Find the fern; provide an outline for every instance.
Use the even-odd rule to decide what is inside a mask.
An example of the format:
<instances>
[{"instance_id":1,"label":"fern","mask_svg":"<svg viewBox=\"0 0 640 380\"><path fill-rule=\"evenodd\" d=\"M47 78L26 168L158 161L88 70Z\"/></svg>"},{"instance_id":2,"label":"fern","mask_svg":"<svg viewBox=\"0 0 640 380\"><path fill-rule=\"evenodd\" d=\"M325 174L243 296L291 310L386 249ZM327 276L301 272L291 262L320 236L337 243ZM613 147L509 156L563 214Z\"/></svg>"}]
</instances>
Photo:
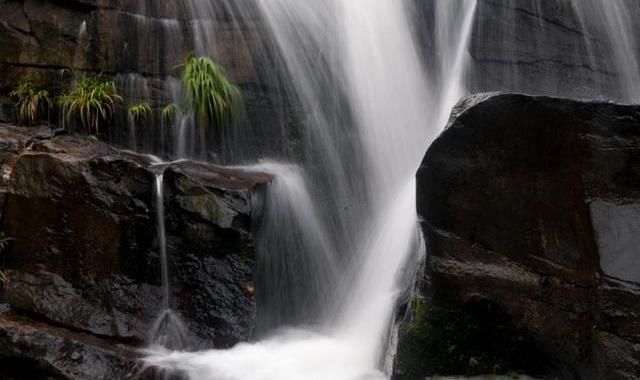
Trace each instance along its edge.
<instances>
[{"instance_id":1,"label":"fern","mask_svg":"<svg viewBox=\"0 0 640 380\"><path fill-rule=\"evenodd\" d=\"M94 132L98 135L100 123L109 120L112 116L115 110L116 104L122 102L122 98L118 92L114 82L106 80L100 75L95 76L86 76L79 79L71 89L60 97L59 102L66 117L69 122L74 119L79 119L81 123L88 133Z\"/></svg>"},{"instance_id":2,"label":"fern","mask_svg":"<svg viewBox=\"0 0 640 380\"><path fill-rule=\"evenodd\" d=\"M168 124L173 123L181 112L180 108L177 104L173 103L166 105L162 110L161 115L161 116L164 123Z\"/></svg>"},{"instance_id":3,"label":"fern","mask_svg":"<svg viewBox=\"0 0 640 380\"><path fill-rule=\"evenodd\" d=\"M41 118L41 113L45 111L51 107L51 100L48 91L41 89L37 89L30 81L26 81L19 84L9 95L17 99L16 105L17 109L17 118L19 123L25 125L35 125Z\"/></svg>"},{"instance_id":4,"label":"fern","mask_svg":"<svg viewBox=\"0 0 640 380\"><path fill-rule=\"evenodd\" d=\"M242 108L242 99L240 89L228 80L223 69L211 59L207 57L197 57L193 53L186 58L182 78L185 96L185 107L199 117L201 128L206 129L211 122L220 129L230 117L235 116Z\"/></svg>"},{"instance_id":5,"label":"fern","mask_svg":"<svg viewBox=\"0 0 640 380\"><path fill-rule=\"evenodd\" d=\"M152 112L151 108L148 102L144 102L137 104L133 105L128 108L128 113L131 119L133 120L134 124L140 126L145 124L148 120Z\"/></svg>"}]
</instances>

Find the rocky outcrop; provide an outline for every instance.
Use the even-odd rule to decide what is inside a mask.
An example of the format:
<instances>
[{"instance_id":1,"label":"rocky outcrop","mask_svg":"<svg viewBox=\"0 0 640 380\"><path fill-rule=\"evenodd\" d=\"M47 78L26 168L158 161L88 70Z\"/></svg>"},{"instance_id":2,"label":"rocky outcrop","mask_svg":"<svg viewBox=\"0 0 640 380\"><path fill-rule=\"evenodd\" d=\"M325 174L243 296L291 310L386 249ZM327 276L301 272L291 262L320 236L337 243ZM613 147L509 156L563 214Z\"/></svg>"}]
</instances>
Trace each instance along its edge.
<instances>
[{"instance_id":1,"label":"rocky outcrop","mask_svg":"<svg viewBox=\"0 0 640 380\"><path fill-rule=\"evenodd\" d=\"M62 380L69 379L145 379L144 368L138 361L140 354L130 347L114 342L49 324L36 321L9 313L0 316L0 378L9 380L32 379Z\"/></svg>"},{"instance_id":2,"label":"rocky outcrop","mask_svg":"<svg viewBox=\"0 0 640 380\"><path fill-rule=\"evenodd\" d=\"M1 132L24 142L4 167L5 176L8 180L4 205L4 233L14 239L4 259L6 281L2 287L0 302L9 305L11 317L6 324L0 319L0 336L12 343L0 352L0 358L36 359L41 365L52 366L60 377L74 379L117 378L106 372L97 376L58 368L58 346L67 343L56 338L66 331L103 342L113 352L142 346L148 341L150 329L163 306L156 209L156 175L163 170L164 202L172 307L183 319L191 334L190 347L226 347L251 338L255 315L255 289L253 277L256 257L252 231L255 218L259 217L261 193L270 176L185 161L154 166L155 160L151 157L120 151L93 138L68 135L32 137L20 140L16 137L29 135L27 128L15 128ZM80 355L95 356L91 347ZM61 366L74 365L72 360Z\"/></svg>"},{"instance_id":3,"label":"rocky outcrop","mask_svg":"<svg viewBox=\"0 0 640 380\"><path fill-rule=\"evenodd\" d=\"M535 376L570 378L633 379L640 371L640 327L637 317L640 313L640 263L638 257L640 229L640 107L518 95L478 95L462 102L454 112L448 127L429 149L417 174L417 206L427 244L428 255L418 291L422 295L412 302L413 317L403 326L396 367L397 377L411 379L430 374L524 371Z\"/></svg>"}]
</instances>

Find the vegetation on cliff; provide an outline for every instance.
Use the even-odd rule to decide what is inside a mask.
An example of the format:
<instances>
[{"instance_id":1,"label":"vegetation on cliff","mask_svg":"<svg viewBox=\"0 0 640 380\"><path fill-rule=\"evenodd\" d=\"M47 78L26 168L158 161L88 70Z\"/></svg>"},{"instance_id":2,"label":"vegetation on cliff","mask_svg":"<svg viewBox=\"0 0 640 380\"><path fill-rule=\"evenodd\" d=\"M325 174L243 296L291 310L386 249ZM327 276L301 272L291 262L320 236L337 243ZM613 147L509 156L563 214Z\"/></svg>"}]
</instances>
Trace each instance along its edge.
<instances>
[{"instance_id":1,"label":"vegetation on cliff","mask_svg":"<svg viewBox=\"0 0 640 380\"><path fill-rule=\"evenodd\" d=\"M51 107L52 102L48 91L43 89L37 88L31 81L22 81L9 95L16 100L16 114L18 122L23 125L34 125L41 121L44 115Z\"/></svg>"},{"instance_id":2,"label":"vegetation on cliff","mask_svg":"<svg viewBox=\"0 0 640 380\"><path fill-rule=\"evenodd\" d=\"M128 115L135 125L139 127L144 126L149 120L151 116L152 112L150 104L147 102L140 103L129 106L128 111Z\"/></svg>"},{"instance_id":3,"label":"vegetation on cliff","mask_svg":"<svg viewBox=\"0 0 640 380\"><path fill-rule=\"evenodd\" d=\"M63 113L69 122L74 120L78 120L88 133L92 133L99 134L99 128L101 124L111 119L115 111L115 106L123 100L119 93L113 81L106 79L100 75L93 76L84 76L75 82L69 90L60 97L59 101Z\"/></svg>"},{"instance_id":4,"label":"vegetation on cliff","mask_svg":"<svg viewBox=\"0 0 640 380\"><path fill-rule=\"evenodd\" d=\"M211 124L220 129L229 119L240 111L242 104L242 99L240 89L228 79L223 69L211 59L207 57L197 57L192 54L187 57L183 67L182 79L183 83L185 107L199 118L201 128L205 129Z\"/></svg>"}]
</instances>

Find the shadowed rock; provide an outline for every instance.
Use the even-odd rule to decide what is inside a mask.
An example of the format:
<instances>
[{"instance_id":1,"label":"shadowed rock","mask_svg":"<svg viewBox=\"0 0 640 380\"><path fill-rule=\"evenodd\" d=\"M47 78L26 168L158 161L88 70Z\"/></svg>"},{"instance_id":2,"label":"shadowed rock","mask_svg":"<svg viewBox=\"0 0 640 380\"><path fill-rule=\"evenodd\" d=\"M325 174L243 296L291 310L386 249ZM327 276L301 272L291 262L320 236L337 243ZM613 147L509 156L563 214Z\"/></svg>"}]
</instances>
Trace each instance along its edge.
<instances>
[{"instance_id":1,"label":"shadowed rock","mask_svg":"<svg viewBox=\"0 0 640 380\"><path fill-rule=\"evenodd\" d=\"M640 311L639 285L640 211L640 107L519 95L494 94L474 96L460 104L447 128L429 149L417 174L418 191L417 206L427 243L428 258L419 289L425 299L414 304L414 320L405 325L397 365L398 378L416 378L406 374L475 374L496 364L496 372L521 371L534 375L582 378L628 379L640 372L640 325L636 316ZM426 365L438 354L424 349L435 342L447 342L440 350L451 350L447 369ZM450 333L457 321L473 327L465 337ZM406 353L423 352L418 357L418 371Z\"/></svg>"},{"instance_id":2,"label":"shadowed rock","mask_svg":"<svg viewBox=\"0 0 640 380\"><path fill-rule=\"evenodd\" d=\"M149 330L162 308L162 294L155 211L155 172L160 169L151 157L117 150L93 137L63 136L35 139L11 159L5 170L8 180L4 210L5 234L14 238L5 259L6 282L3 286L0 301L8 304L18 314L48 324L113 342L139 347L147 341ZM172 306L185 322L193 338L189 343L192 348L227 347L251 337L255 318L254 272L256 259L253 232L254 219L260 215L262 189L271 180L268 175L191 162L170 163L164 169L164 199ZM67 379L114 378L107 376L68 375ZM17 352L16 357L32 358Z\"/></svg>"}]
</instances>

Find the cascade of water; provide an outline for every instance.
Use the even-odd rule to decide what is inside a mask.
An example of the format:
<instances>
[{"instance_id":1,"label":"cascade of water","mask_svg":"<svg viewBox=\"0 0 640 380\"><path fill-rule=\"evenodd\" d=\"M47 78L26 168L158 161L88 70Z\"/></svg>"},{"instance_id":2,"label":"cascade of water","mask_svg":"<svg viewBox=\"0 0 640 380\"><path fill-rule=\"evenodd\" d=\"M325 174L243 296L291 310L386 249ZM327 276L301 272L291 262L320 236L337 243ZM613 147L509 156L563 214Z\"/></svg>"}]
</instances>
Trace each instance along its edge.
<instances>
[{"instance_id":1,"label":"cascade of water","mask_svg":"<svg viewBox=\"0 0 640 380\"><path fill-rule=\"evenodd\" d=\"M436 24L436 50L440 52L439 69L439 93L444 95L440 97L438 109L440 113L437 126L444 126L454 105L466 94L465 82L465 76L469 65L470 59L467 48L470 41L477 2L473 0L463 0L458 2L446 1L439 1L435 2Z\"/></svg>"},{"instance_id":2,"label":"cascade of water","mask_svg":"<svg viewBox=\"0 0 640 380\"><path fill-rule=\"evenodd\" d=\"M398 279L401 269L416 248L419 236L416 222L414 173L429 142L441 130L444 111L464 93L465 55L476 1L463 1L460 6L448 10L452 20L462 20L462 29L457 33L452 25L438 37L442 47L455 47L441 52L443 77L439 86L429 82L418 54L404 2L389 0L283 0L261 1L256 2L283 58L307 118L312 161L304 166L305 176L290 167L267 165L262 168L275 173L274 192L268 203L280 208L265 212L261 233L261 255L270 255L268 265L260 269L263 283L258 289L273 289L277 296L267 297L263 310L277 315L276 320L290 311L277 307L308 294L323 295L322 299L314 304L314 318L303 315L303 323L285 319L304 328L272 331L272 337L253 344L241 344L230 350L217 350L201 353L157 352L146 359L153 365L184 370L194 379L332 379L385 378L381 369L397 295L401 289ZM307 284L285 278L298 270ZM342 280L320 292L314 290L335 278ZM289 286L292 282L304 288L279 292L282 284ZM448 0L438 0L438 5L446 9ZM296 226L290 231L282 231L282 225ZM306 187L302 178L312 178ZM277 248L286 253L277 257ZM277 322L266 327L279 327ZM307 272L307 264L315 267ZM279 268L288 264L297 267Z\"/></svg>"},{"instance_id":3,"label":"cascade of water","mask_svg":"<svg viewBox=\"0 0 640 380\"><path fill-rule=\"evenodd\" d=\"M339 266L334 255L335 249L329 235L325 220L319 217L317 207L309 191L303 170L298 166L268 162L264 162L246 169L268 172L275 176L269 187L264 204L263 217L264 223L258 228L257 249L260 256L258 261L257 276L259 325L257 334L268 333L271 327L295 323L308 324L317 324L321 322L322 308L330 303L333 290L340 285Z\"/></svg>"}]
</instances>

